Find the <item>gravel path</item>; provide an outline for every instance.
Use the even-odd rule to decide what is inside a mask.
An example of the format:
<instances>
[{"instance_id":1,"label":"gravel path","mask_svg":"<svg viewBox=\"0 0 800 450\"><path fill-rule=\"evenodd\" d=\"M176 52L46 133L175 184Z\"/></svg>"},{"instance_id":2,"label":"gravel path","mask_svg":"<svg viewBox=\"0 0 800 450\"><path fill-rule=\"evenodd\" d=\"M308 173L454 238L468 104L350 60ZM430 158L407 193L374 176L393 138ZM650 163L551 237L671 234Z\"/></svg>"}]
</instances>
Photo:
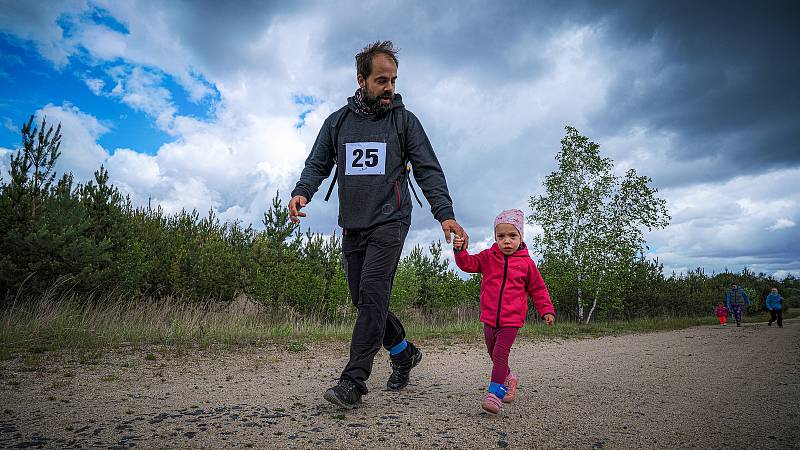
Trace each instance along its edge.
<instances>
[{"instance_id":1,"label":"gravel path","mask_svg":"<svg viewBox=\"0 0 800 450\"><path fill-rule=\"evenodd\" d=\"M385 353L379 355L363 407L352 411L341 411L322 399L322 390L331 385L346 361L346 343L317 343L297 353L277 348L250 348L236 351L182 350L173 348L121 349L101 353L67 353L32 355L0 362L0 447L111 447L402 448L684 448L797 448L800 444L800 320L788 320L783 329L754 323L741 328L704 326L677 331L577 340L517 341L511 355L512 368L521 376L517 400L499 416L488 416L479 407L491 367L482 342L421 342L425 358L412 374L412 384L400 393L381 390L390 371Z\"/></svg>"}]
</instances>

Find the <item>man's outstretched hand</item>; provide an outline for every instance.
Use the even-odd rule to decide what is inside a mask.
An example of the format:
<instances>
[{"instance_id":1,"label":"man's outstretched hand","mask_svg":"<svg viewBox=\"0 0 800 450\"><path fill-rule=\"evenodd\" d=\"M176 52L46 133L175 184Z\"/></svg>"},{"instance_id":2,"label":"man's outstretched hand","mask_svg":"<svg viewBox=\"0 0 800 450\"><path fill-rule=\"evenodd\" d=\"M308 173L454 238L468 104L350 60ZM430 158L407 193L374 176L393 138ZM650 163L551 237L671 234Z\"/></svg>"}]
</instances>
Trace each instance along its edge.
<instances>
[{"instance_id":1,"label":"man's outstretched hand","mask_svg":"<svg viewBox=\"0 0 800 450\"><path fill-rule=\"evenodd\" d=\"M455 233L455 234L463 239L463 244L462 248L467 248L469 240L468 236L464 229L453 219L449 219L441 222L441 226L445 236L446 241L449 245L451 242L451 233Z\"/></svg>"},{"instance_id":2,"label":"man's outstretched hand","mask_svg":"<svg viewBox=\"0 0 800 450\"><path fill-rule=\"evenodd\" d=\"M305 196L297 195L292 198L289 203L288 207L290 215L290 220L297 225L300 221L299 217L304 217L307 215L299 210L305 207L308 201Z\"/></svg>"}]
</instances>

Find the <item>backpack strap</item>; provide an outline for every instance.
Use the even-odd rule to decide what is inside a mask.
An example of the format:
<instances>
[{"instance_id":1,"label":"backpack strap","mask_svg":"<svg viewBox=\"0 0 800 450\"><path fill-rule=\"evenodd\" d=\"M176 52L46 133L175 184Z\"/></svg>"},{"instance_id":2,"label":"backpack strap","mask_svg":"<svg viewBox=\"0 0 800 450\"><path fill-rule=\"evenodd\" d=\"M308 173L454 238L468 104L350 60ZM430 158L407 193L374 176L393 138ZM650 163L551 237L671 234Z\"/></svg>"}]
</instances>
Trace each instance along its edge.
<instances>
[{"instance_id":1,"label":"backpack strap","mask_svg":"<svg viewBox=\"0 0 800 450\"><path fill-rule=\"evenodd\" d=\"M338 164L338 134L339 126L347 114L349 109L347 105L346 105L335 112L330 124L331 129L330 133L332 141L332 147L335 164ZM337 180L338 174L338 169L334 168L334 175L324 200L328 202Z\"/></svg>"},{"instance_id":2,"label":"backpack strap","mask_svg":"<svg viewBox=\"0 0 800 450\"><path fill-rule=\"evenodd\" d=\"M424 207L423 206L418 196L411 180L411 168L408 160L408 156L406 151L405 126L406 121L405 118L405 108L399 108L392 111L392 119L394 123L398 137L401 150L401 157L406 178L409 186L420 207Z\"/></svg>"}]
</instances>

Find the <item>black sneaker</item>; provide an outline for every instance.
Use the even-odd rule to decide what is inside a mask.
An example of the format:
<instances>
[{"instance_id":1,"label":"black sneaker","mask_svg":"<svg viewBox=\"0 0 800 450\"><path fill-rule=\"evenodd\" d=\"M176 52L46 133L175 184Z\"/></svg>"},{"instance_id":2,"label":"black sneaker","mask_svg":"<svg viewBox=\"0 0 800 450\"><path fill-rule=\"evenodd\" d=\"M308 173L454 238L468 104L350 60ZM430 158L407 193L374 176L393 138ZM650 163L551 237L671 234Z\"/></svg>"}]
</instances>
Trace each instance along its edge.
<instances>
[{"instance_id":1,"label":"black sneaker","mask_svg":"<svg viewBox=\"0 0 800 450\"><path fill-rule=\"evenodd\" d=\"M361 402L362 393L359 390L356 384L348 379L344 378L339 380L337 385L328 389L324 394L324 398L328 401L343 408L352 409L358 406Z\"/></svg>"},{"instance_id":2,"label":"black sneaker","mask_svg":"<svg viewBox=\"0 0 800 450\"><path fill-rule=\"evenodd\" d=\"M391 390L399 390L407 386L410 380L410 375L411 369L417 365L422 360L422 353L412 344L408 342L408 347L402 352L396 355L390 357L390 363L393 370L387 382L387 388Z\"/></svg>"}]
</instances>

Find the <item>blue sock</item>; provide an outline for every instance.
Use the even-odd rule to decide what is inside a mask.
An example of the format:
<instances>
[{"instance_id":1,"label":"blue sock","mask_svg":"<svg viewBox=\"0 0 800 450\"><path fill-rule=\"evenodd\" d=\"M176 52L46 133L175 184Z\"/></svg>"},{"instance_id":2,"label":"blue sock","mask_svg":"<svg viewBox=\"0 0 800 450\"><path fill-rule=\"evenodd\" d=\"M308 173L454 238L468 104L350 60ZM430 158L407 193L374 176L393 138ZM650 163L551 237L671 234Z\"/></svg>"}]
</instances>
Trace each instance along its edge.
<instances>
[{"instance_id":1,"label":"blue sock","mask_svg":"<svg viewBox=\"0 0 800 450\"><path fill-rule=\"evenodd\" d=\"M488 392L497 396L498 398L503 399L509 389L503 384L491 382L488 389Z\"/></svg>"},{"instance_id":2,"label":"blue sock","mask_svg":"<svg viewBox=\"0 0 800 450\"><path fill-rule=\"evenodd\" d=\"M393 356L398 354L405 350L408 346L408 342L404 339L404 340L389 349L389 353Z\"/></svg>"}]
</instances>

